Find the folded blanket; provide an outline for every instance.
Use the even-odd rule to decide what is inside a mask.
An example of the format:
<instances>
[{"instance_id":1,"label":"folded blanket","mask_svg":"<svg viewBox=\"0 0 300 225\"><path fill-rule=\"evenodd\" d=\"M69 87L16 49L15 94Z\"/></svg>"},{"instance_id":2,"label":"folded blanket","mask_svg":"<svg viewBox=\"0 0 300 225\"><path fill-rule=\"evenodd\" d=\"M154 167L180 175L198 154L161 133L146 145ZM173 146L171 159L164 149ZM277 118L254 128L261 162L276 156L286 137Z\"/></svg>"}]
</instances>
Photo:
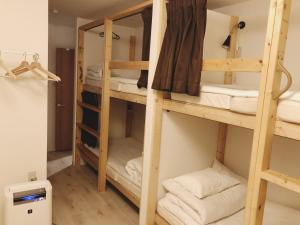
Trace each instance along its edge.
<instances>
[{"instance_id":1,"label":"folded blanket","mask_svg":"<svg viewBox=\"0 0 300 225\"><path fill-rule=\"evenodd\" d=\"M101 63L102 64L88 66L87 69L89 71L96 73L100 73L103 69L103 64Z\"/></svg>"},{"instance_id":2,"label":"folded blanket","mask_svg":"<svg viewBox=\"0 0 300 225\"><path fill-rule=\"evenodd\" d=\"M127 162L126 166L125 168L127 172L130 176L136 185L141 186L142 174L142 167L143 159L142 157L138 157L138 158L133 159Z\"/></svg>"},{"instance_id":3,"label":"folded blanket","mask_svg":"<svg viewBox=\"0 0 300 225\"><path fill-rule=\"evenodd\" d=\"M236 185L240 183L241 182L237 179L233 177L223 173L219 172L219 171L212 168L208 168L203 170L195 172L174 178L174 180L178 183L186 190L190 192L200 199L208 196L213 195Z\"/></svg>"},{"instance_id":4,"label":"folded blanket","mask_svg":"<svg viewBox=\"0 0 300 225\"><path fill-rule=\"evenodd\" d=\"M242 209L245 205L246 191L246 186L242 184L238 185L212 196L207 197L203 199L199 199L191 193L182 188L183 187L172 179L171 179L164 182L163 184L167 191L168 191L179 199L177 202L182 209L187 209L183 203L190 207L194 211L199 215L196 219L194 212L193 214L191 210L187 210L184 212L194 219L201 225L202 225L214 222L231 215Z\"/></svg>"},{"instance_id":5,"label":"folded blanket","mask_svg":"<svg viewBox=\"0 0 300 225\"><path fill-rule=\"evenodd\" d=\"M171 194L167 194L164 198L159 201L158 206L163 212L165 211L169 213L172 221L167 221L173 224L173 221L176 221L175 224L182 224L178 222L180 221L185 225L199 225L186 211L186 210L190 210L191 212L189 213L193 213L193 210L186 205L182 202L175 196ZM197 217L196 213L195 212L195 217Z\"/></svg>"},{"instance_id":6,"label":"folded blanket","mask_svg":"<svg viewBox=\"0 0 300 225\"><path fill-rule=\"evenodd\" d=\"M102 70L100 73L96 73L91 71L88 71L86 75L86 76L91 78L94 79L98 79L98 80L102 78Z\"/></svg>"}]
</instances>

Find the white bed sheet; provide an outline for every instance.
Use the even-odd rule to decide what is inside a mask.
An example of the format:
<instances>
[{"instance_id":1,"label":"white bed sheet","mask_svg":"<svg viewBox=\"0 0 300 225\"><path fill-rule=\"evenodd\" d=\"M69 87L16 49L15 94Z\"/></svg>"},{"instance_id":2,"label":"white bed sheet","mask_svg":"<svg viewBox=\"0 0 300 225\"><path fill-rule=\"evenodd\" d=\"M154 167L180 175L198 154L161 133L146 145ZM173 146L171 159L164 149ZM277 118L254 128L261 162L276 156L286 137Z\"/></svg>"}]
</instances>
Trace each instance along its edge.
<instances>
[{"instance_id":1,"label":"white bed sheet","mask_svg":"<svg viewBox=\"0 0 300 225\"><path fill-rule=\"evenodd\" d=\"M109 144L109 148L107 164L107 175L119 183L125 188L133 193L140 198L141 190L141 186L136 185L136 181L132 180L132 178L127 172L125 168L126 165L129 160L142 156L142 149L143 151L142 143L133 138L123 138L119 139L115 139L111 140ZM94 154L99 155L99 149L93 148L87 148L91 150Z\"/></svg>"},{"instance_id":2,"label":"white bed sheet","mask_svg":"<svg viewBox=\"0 0 300 225\"><path fill-rule=\"evenodd\" d=\"M132 79L120 77L112 77L111 80L110 86L111 90L117 91L134 94L146 96L147 94L147 89L145 88L138 88L137 85L138 80L136 79ZM92 79L89 77L87 77L85 83L94 86L101 87L102 85L102 80Z\"/></svg>"},{"instance_id":3,"label":"white bed sheet","mask_svg":"<svg viewBox=\"0 0 300 225\"><path fill-rule=\"evenodd\" d=\"M280 204L269 201L267 201L265 210L264 219L263 225L296 225L300 224L300 211ZM232 216L209 225L243 225L244 211L245 210L243 210ZM177 217L169 212L165 209L161 207L158 207L157 211L158 211L159 215L172 225L184 225Z\"/></svg>"},{"instance_id":4,"label":"white bed sheet","mask_svg":"<svg viewBox=\"0 0 300 225\"><path fill-rule=\"evenodd\" d=\"M254 115L256 114L259 91L254 89L244 87L240 87L235 85L212 85L204 84L201 88L201 92L199 97L190 96L183 94L172 93L170 97L174 100L196 104L212 107L224 109L239 113ZM277 115L280 120L293 123L300 123L300 91L289 91L282 96L279 102Z\"/></svg>"}]
</instances>

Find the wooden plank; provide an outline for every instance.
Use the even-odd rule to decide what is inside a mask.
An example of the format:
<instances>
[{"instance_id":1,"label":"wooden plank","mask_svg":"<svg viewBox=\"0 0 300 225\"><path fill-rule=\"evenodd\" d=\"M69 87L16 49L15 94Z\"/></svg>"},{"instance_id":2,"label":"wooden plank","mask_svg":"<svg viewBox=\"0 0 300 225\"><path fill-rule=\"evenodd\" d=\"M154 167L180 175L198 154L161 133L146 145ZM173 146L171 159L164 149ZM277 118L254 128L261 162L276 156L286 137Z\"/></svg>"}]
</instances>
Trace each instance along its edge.
<instances>
[{"instance_id":1,"label":"wooden plank","mask_svg":"<svg viewBox=\"0 0 300 225\"><path fill-rule=\"evenodd\" d=\"M109 69L118 69L135 70L148 70L149 68L149 62L147 61L112 61L111 60Z\"/></svg>"},{"instance_id":2,"label":"wooden plank","mask_svg":"<svg viewBox=\"0 0 300 225\"><path fill-rule=\"evenodd\" d=\"M245 128L252 129L254 128L255 118L254 116L232 112L228 110L221 109L199 105L183 102L181 102L173 100L167 100L165 99L163 103L163 109L185 114L198 117L201 118L211 120L241 127Z\"/></svg>"},{"instance_id":3,"label":"wooden plank","mask_svg":"<svg viewBox=\"0 0 300 225\"><path fill-rule=\"evenodd\" d=\"M295 124L281 121L277 121L275 125L275 133L276 135L292 139L296 140L300 140L300 126L299 124Z\"/></svg>"},{"instance_id":4,"label":"wooden plank","mask_svg":"<svg viewBox=\"0 0 300 225\"><path fill-rule=\"evenodd\" d=\"M152 0L148 0L139 4L129 8L125 10L115 14L109 17L108 19L115 21L118 20L141 13L145 8L150 7L152 6L153 2Z\"/></svg>"},{"instance_id":5,"label":"wooden plank","mask_svg":"<svg viewBox=\"0 0 300 225\"><path fill-rule=\"evenodd\" d=\"M78 28L82 31L87 31L100 26L104 25L104 19L102 18L97 20L96 20L81 26Z\"/></svg>"},{"instance_id":6,"label":"wooden plank","mask_svg":"<svg viewBox=\"0 0 300 225\"><path fill-rule=\"evenodd\" d=\"M111 90L110 93L110 97L127 101L131 102L145 105L147 100L147 96L134 94L124 92L116 91Z\"/></svg>"},{"instance_id":7,"label":"wooden plank","mask_svg":"<svg viewBox=\"0 0 300 225\"><path fill-rule=\"evenodd\" d=\"M216 159L220 162L224 164L226 148L226 142L228 129L228 125L224 123L221 123L217 126L219 126L218 131L217 148ZM236 54L237 42L237 36L238 28L237 26L240 18L232 16L231 19L230 28L229 26L231 38L230 47L227 52L227 58L235 58ZM233 72L230 72L226 71L224 77L224 84L232 84L233 82L233 76L234 76Z\"/></svg>"},{"instance_id":8,"label":"wooden plank","mask_svg":"<svg viewBox=\"0 0 300 225\"><path fill-rule=\"evenodd\" d=\"M91 85L87 84L83 84L83 90L86 91L96 94L100 95L102 94L102 90L101 87Z\"/></svg>"},{"instance_id":9,"label":"wooden plank","mask_svg":"<svg viewBox=\"0 0 300 225\"><path fill-rule=\"evenodd\" d=\"M134 193L127 189L121 184L108 175L107 176L107 180L116 188L128 199L137 207L139 208L140 204L140 198L134 194Z\"/></svg>"},{"instance_id":10,"label":"wooden plank","mask_svg":"<svg viewBox=\"0 0 300 225\"><path fill-rule=\"evenodd\" d=\"M157 213L156 212L155 220L155 224L160 225L170 225L168 222Z\"/></svg>"},{"instance_id":11,"label":"wooden plank","mask_svg":"<svg viewBox=\"0 0 300 225\"><path fill-rule=\"evenodd\" d=\"M237 42L238 29L239 17L233 16L231 17L230 28L229 27L230 31L231 38L230 47L227 52L227 58L236 58ZM229 71L225 72L224 80L224 84L232 84L234 80L234 75L232 71Z\"/></svg>"},{"instance_id":12,"label":"wooden plank","mask_svg":"<svg viewBox=\"0 0 300 225\"><path fill-rule=\"evenodd\" d=\"M99 112L102 110L98 107L96 107L92 105L81 102L78 100L77 103L80 107L92 110L92 111L100 113Z\"/></svg>"},{"instance_id":13,"label":"wooden plank","mask_svg":"<svg viewBox=\"0 0 300 225\"><path fill-rule=\"evenodd\" d=\"M101 127L100 131L101 135L100 148L100 157L99 168L98 179L99 183L98 184L98 188L100 192L104 192L106 187L106 169L108 150L109 127L110 97L110 85L111 71L109 67L109 63L112 57L112 20L106 19L105 22L105 26L104 31L105 29L104 46L104 75L103 79L101 109L102 109L101 114L101 118L100 123Z\"/></svg>"},{"instance_id":14,"label":"wooden plank","mask_svg":"<svg viewBox=\"0 0 300 225\"><path fill-rule=\"evenodd\" d=\"M231 72L261 72L263 63L262 60L256 59L251 59L233 58L230 58L226 59L205 59L203 62L203 71L220 72L226 72L224 71ZM132 62L128 61L112 61L110 64L110 69L118 69L141 70L148 70L149 68L149 62L147 61L136 61Z\"/></svg>"},{"instance_id":15,"label":"wooden plank","mask_svg":"<svg viewBox=\"0 0 300 225\"><path fill-rule=\"evenodd\" d=\"M272 183L289 190L297 193L300 194L300 180L286 175L272 170L269 170L261 172L261 178L267 181Z\"/></svg>"},{"instance_id":16,"label":"wooden plank","mask_svg":"<svg viewBox=\"0 0 300 225\"><path fill-rule=\"evenodd\" d=\"M99 137L99 133L95 130L81 123L77 123L77 127L80 128L80 129L85 131L92 135L98 139L100 139Z\"/></svg>"},{"instance_id":17,"label":"wooden plank","mask_svg":"<svg viewBox=\"0 0 300 225\"><path fill-rule=\"evenodd\" d=\"M145 8L149 7L153 4L153 0L149 0L129 8L123 11L117 13L113 15L108 17L107 19L114 21L118 20L131 16L141 13ZM79 27L79 29L83 31L87 31L94 28L104 25L105 19L103 18L96 20L86 24Z\"/></svg>"},{"instance_id":18,"label":"wooden plank","mask_svg":"<svg viewBox=\"0 0 300 225\"><path fill-rule=\"evenodd\" d=\"M264 56L264 66L261 77L260 88L260 94L258 104L257 117L252 148L252 153L250 167L250 172L248 186L248 193L246 207L245 225L261 225L262 223L264 211L264 206L266 198L267 186L267 181L261 179L260 172L269 169L271 152L272 148L272 143L275 127L277 107L277 100L272 97L279 93L281 80L281 73L278 67L278 63L283 61L287 36L291 4L291 0L272 0L271 3L266 44Z\"/></svg>"},{"instance_id":19,"label":"wooden plank","mask_svg":"<svg viewBox=\"0 0 300 225\"><path fill-rule=\"evenodd\" d=\"M110 90L110 97L123 100L131 102L145 105L147 100L147 97L143 95L140 95L123 92L118 91ZM86 91L92 92L90 93L101 94L102 92L102 88L90 85L84 84L82 88Z\"/></svg>"},{"instance_id":20,"label":"wooden plank","mask_svg":"<svg viewBox=\"0 0 300 225\"><path fill-rule=\"evenodd\" d=\"M77 72L76 85L77 83L76 92L76 97L78 101L82 101L82 97L81 94L83 90L83 75L84 55L84 37L85 33L83 31L79 30L78 31L78 37L77 58ZM74 164L77 168L78 167L80 166L81 160L79 150L75 144ZM81 107L76 106L76 123L81 123L82 121L83 114L82 109ZM75 143L81 142L81 131L82 130L77 127L76 128Z\"/></svg>"},{"instance_id":21,"label":"wooden plank","mask_svg":"<svg viewBox=\"0 0 300 225\"><path fill-rule=\"evenodd\" d=\"M224 71L231 72L260 72L262 71L263 61L259 59L253 59L233 58L229 58L225 59L204 59L203 64L203 71L220 72L226 72Z\"/></svg>"},{"instance_id":22,"label":"wooden plank","mask_svg":"<svg viewBox=\"0 0 300 225\"><path fill-rule=\"evenodd\" d=\"M157 200L158 180L159 174L160 152L161 137L162 113L163 93L161 92L155 91L149 88L147 94L146 117L144 145L144 158L148 160L143 160L143 171L142 190L140 213L140 224L147 225L154 225L155 219ZM152 32L151 44L148 83L150 87L152 84L159 56L166 27L167 18L166 9L166 5L164 0L155 0L153 6L153 16L152 27L156 27Z\"/></svg>"},{"instance_id":23,"label":"wooden plank","mask_svg":"<svg viewBox=\"0 0 300 225\"><path fill-rule=\"evenodd\" d=\"M129 47L130 45L129 50L129 60L131 61L135 61L136 55L136 37L134 36L130 36L130 40Z\"/></svg>"}]
</instances>

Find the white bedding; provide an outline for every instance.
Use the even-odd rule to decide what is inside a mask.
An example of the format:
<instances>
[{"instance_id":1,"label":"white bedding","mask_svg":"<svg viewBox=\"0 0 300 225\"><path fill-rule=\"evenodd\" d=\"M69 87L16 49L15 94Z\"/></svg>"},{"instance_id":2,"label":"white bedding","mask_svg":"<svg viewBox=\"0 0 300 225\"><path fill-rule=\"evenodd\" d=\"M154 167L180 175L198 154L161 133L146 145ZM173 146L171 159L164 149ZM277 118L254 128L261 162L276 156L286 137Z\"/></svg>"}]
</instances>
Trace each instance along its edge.
<instances>
[{"instance_id":1,"label":"white bedding","mask_svg":"<svg viewBox=\"0 0 300 225\"><path fill-rule=\"evenodd\" d=\"M217 194L201 199L198 198L191 193L185 190L176 182L172 178L164 183L164 187L170 192L164 198L159 201L158 206L172 212L172 214L177 215L179 220L185 220L186 216L193 218L197 223L202 225L210 223L233 214L237 212L243 208L245 204L246 194L246 186L243 184L238 185ZM191 225L191 223L185 225Z\"/></svg>"},{"instance_id":2,"label":"white bedding","mask_svg":"<svg viewBox=\"0 0 300 225\"><path fill-rule=\"evenodd\" d=\"M134 94L146 96L147 94L147 89L143 88L138 88L137 85L138 80L137 79L133 79L121 77L111 77L110 86L111 90L117 91ZM102 87L102 80L96 79L91 78L93 77L86 77L86 82L84 83L94 86Z\"/></svg>"},{"instance_id":3,"label":"white bedding","mask_svg":"<svg viewBox=\"0 0 300 225\"><path fill-rule=\"evenodd\" d=\"M136 185L141 186L142 180L142 173L143 157L141 156L142 157L135 158L127 162L126 167L125 166L126 171L129 175Z\"/></svg>"},{"instance_id":4,"label":"white bedding","mask_svg":"<svg viewBox=\"0 0 300 225\"><path fill-rule=\"evenodd\" d=\"M109 148L107 164L107 175L113 179L118 182L125 188L133 193L139 197L140 196L141 188L138 181L133 177L128 174L125 168L127 162L133 159L140 157L142 154L143 146L142 148L142 143L133 138L124 138L120 139L115 139L111 140L109 144ZM99 149L93 148L88 148L95 154L99 155Z\"/></svg>"},{"instance_id":5,"label":"white bedding","mask_svg":"<svg viewBox=\"0 0 300 225\"><path fill-rule=\"evenodd\" d=\"M296 225L300 224L300 211L269 201L266 202L266 204L263 225ZM243 210L229 217L219 221L211 224L212 225L243 225L244 211L245 210ZM174 215L167 210L159 206L157 210L160 216L161 216L172 225L186 225L181 221Z\"/></svg>"},{"instance_id":6,"label":"white bedding","mask_svg":"<svg viewBox=\"0 0 300 225\"><path fill-rule=\"evenodd\" d=\"M183 94L172 93L171 96L172 99L179 101L202 105L229 110L240 113L254 115L256 114L259 91L254 89L233 85L213 85L203 84L201 87L201 92L199 97L190 96ZM277 115L280 120L288 122L296 123L300 123L300 91L287 91L281 98L279 102Z\"/></svg>"}]
</instances>

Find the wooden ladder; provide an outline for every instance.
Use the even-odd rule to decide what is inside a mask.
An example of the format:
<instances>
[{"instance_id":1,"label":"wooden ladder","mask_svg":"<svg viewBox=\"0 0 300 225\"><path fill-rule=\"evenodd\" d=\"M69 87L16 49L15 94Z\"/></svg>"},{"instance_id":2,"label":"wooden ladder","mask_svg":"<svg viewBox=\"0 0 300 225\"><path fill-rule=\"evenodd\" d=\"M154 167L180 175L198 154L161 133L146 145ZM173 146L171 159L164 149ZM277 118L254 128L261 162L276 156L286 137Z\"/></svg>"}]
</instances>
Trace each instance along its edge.
<instances>
[{"instance_id":1,"label":"wooden ladder","mask_svg":"<svg viewBox=\"0 0 300 225\"><path fill-rule=\"evenodd\" d=\"M279 94L281 93L280 89L282 69L282 63L284 59L291 6L291 0L271 0L265 49L263 70L261 75L260 88L260 94L258 104L252 151L249 177L247 201L246 204L245 225L261 225L263 218L268 182L275 184L287 189L300 193L300 181L270 169L270 163L277 109Z\"/></svg>"}]
</instances>

